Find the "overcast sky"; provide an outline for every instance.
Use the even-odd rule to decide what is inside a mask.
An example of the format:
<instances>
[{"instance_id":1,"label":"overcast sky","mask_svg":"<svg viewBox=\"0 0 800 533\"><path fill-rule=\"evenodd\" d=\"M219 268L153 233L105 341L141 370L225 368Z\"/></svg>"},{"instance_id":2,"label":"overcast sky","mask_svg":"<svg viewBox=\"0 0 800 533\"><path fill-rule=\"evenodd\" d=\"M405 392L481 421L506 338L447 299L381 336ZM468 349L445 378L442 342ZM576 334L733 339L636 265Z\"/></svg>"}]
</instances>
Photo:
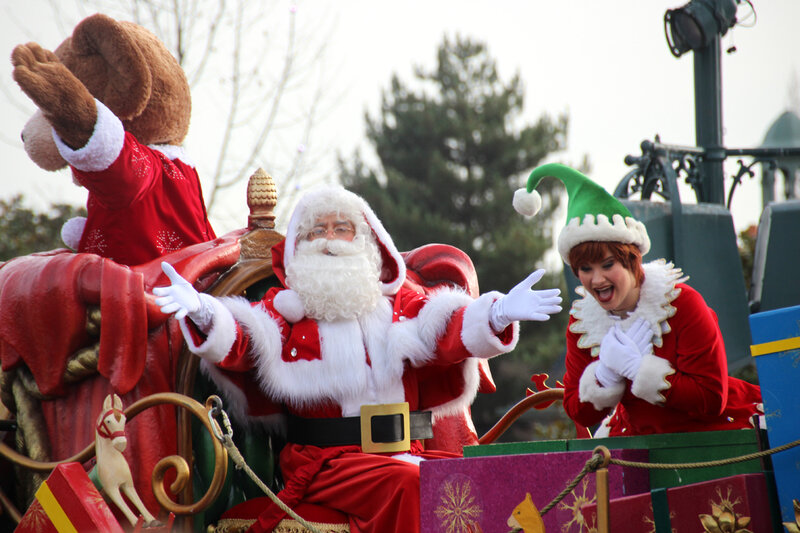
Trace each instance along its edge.
<instances>
[{"instance_id":1,"label":"overcast sky","mask_svg":"<svg viewBox=\"0 0 800 533\"><path fill-rule=\"evenodd\" d=\"M525 121L533 123L543 112L553 116L567 111L570 118L568 151L552 155L554 160L577 163L587 154L592 165L591 176L611 191L625 174L624 155L640 153L640 142L659 134L663 143L694 145L693 60L691 52L676 60L669 52L664 38L663 13L682 3L658 0L568 1L507 0L503 1L452 0L388 2L376 0L307 0L286 4L285 15L309 21L323 16L329 23L326 59L337 74L330 91L338 96L306 148L322 157L313 171L321 177L335 176L334 156L339 152L347 156L363 144L364 110L376 111L382 89L387 88L392 72L410 81L415 64L433 68L436 48L444 35L469 37L486 42L504 80L519 72L526 88ZM784 111L796 105L800 67L800 33L795 29L800 16L800 0L753 0L757 17L745 20L750 27L735 27L723 40L723 50L735 45L736 53L722 55L724 146L731 148L757 147L769 126ZM0 95L3 123L0 142L4 171L0 177L0 197L6 198L20 192L38 209L60 200L82 205L86 193L72 185L67 174L42 172L24 154L18 134L33 109L10 78L10 61L0 67L3 89L12 92ZM8 56L15 44L33 40L54 48L67 34L48 20L45 0L0 0L0 47ZM734 220L739 229L757 221L760 210L760 190L756 179L740 188L733 205ZM237 192L211 217L219 233L244 225L244 195ZM196 107L187 148L202 153L201 109ZM740 17L750 10L745 3L738 8ZM733 172L736 164L728 163L727 172Z\"/></svg>"}]
</instances>

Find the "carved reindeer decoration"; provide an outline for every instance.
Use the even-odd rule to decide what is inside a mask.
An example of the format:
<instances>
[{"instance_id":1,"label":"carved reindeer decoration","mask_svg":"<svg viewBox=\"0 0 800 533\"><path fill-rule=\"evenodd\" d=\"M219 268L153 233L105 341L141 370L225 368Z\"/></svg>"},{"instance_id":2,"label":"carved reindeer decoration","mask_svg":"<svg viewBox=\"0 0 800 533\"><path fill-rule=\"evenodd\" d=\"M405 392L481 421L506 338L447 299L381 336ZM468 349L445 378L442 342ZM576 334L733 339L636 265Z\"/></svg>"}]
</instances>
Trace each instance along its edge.
<instances>
[{"instance_id":1,"label":"carved reindeer decoration","mask_svg":"<svg viewBox=\"0 0 800 533\"><path fill-rule=\"evenodd\" d=\"M126 417L122 410L122 402L117 394L106 396L103 405L103 412L98 419L96 429L96 439L95 443L97 462L97 472L104 492L123 513L132 525L136 526L137 518L122 498L121 491L128 499L141 513L146 525L155 525L160 524L143 504L134 487L130 468L123 454L127 444L124 429L126 421Z\"/></svg>"}]
</instances>

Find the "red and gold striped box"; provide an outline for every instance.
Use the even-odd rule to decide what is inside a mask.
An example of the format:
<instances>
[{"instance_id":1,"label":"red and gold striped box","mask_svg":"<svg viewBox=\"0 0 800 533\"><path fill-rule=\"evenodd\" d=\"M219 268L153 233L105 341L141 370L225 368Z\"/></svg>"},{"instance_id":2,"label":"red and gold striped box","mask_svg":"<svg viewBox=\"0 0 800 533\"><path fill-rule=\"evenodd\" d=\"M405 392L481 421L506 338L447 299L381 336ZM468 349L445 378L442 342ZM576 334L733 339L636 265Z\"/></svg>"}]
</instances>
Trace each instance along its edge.
<instances>
[{"instance_id":1,"label":"red and gold striped box","mask_svg":"<svg viewBox=\"0 0 800 533\"><path fill-rule=\"evenodd\" d=\"M35 499L26 512L14 533L67 533L92 533L96 532L111 533L124 533L123 529L82 467L79 463L67 463L57 466L35 494Z\"/></svg>"}]
</instances>

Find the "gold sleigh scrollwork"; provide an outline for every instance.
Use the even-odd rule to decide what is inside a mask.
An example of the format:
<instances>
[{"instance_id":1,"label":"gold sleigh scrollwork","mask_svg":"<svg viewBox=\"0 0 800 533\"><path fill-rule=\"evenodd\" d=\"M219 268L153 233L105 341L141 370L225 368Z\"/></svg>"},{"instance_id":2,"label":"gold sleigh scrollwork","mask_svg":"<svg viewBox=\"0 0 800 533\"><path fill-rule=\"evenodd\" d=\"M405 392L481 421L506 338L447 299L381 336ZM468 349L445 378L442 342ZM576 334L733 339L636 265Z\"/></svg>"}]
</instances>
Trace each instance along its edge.
<instances>
[{"instance_id":1,"label":"gold sleigh scrollwork","mask_svg":"<svg viewBox=\"0 0 800 533\"><path fill-rule=\"evenodd\" d=\"M196 502L188 504L180 504L173 501L164 488L164 479L169 469L175 469L176 477L169 489L173 494L177 494L187 486L191 480L191 470L185 459L178 455L171 455L163 458L156 463L151 478L152 488L157 501L167 511L179 515L191 515L202 511L211 505L220 493L227 474L228 460L227 451L215 435L222 431L214 420L209 418L208 413L212 406L210 397L205 405L185 395L171 392L163 392L154 394L140 399L128 406L123 412L129 420L141 412L156 405L169 404L184 409L198 418L206 429L213 443L214 457L214 473L209 487L204 495ZM23 468L37 472L48 473L60 464L71 462L83 463L95 456L95 446L94 442L77 454L61 461L37 461L19 453L0 441L0 456Z\"/></svg>"}]
</instances>

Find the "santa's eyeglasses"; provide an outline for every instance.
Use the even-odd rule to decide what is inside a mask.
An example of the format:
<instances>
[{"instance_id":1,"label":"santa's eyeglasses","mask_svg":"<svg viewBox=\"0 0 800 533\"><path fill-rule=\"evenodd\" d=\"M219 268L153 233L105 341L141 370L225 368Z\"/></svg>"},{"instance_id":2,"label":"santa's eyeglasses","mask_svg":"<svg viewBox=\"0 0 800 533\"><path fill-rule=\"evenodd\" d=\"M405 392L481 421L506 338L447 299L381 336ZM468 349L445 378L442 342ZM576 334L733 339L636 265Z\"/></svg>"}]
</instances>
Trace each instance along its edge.
<instances>
[{"instance_id":1,"label":"santa's eyeglasses","mask_svg":"<svg viewBox=\"0 0 800 533\"><path fill-rule=\"evenodd\" d=\"M307 240L314 240L320 238L325 238L329 235L332 235L336 239L351 239L355 234L355 229L352 223L343 221L339 222L326 224L320 224L312 228L307 235Z\"/></svg>"}]
</instances>

